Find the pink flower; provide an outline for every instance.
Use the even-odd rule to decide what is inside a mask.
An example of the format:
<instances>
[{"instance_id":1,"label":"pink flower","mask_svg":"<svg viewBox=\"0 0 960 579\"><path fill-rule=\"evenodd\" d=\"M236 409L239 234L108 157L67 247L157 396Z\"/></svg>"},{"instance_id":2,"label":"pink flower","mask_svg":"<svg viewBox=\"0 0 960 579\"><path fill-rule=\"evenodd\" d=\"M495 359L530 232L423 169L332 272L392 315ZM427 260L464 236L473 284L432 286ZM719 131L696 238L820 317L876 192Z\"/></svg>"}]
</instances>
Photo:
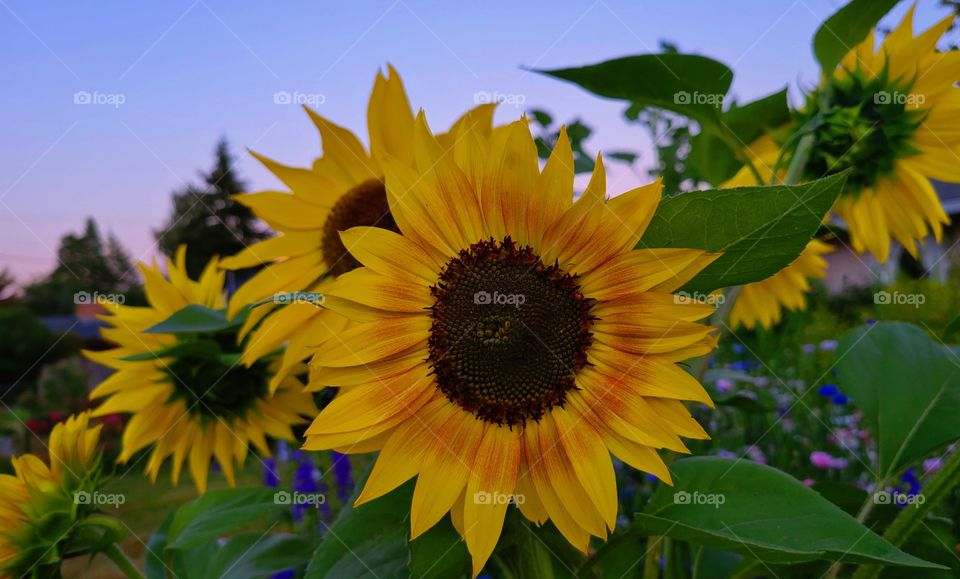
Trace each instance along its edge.
<instances>
[{"instance_id":1,"label":"pink flower","mask_svg":"<svg viewBox=\"0 0 960 579\"><path fill-rule=\"evenodd\" d=\"M841 469L846 468L848 462L846 459L835 457L823 451L816 451L811 454L810 459L813 466L823 469Z\"/></svg>"}]
</instances>

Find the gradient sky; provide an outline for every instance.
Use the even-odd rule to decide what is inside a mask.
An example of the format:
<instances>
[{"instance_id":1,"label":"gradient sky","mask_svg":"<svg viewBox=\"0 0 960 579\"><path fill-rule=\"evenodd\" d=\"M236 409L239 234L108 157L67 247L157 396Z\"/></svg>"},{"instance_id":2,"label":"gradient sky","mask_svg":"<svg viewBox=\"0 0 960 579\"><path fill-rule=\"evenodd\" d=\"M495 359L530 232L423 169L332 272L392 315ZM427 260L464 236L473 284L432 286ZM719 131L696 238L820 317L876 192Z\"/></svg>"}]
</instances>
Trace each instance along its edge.
<instances>
[{"instance_id":1,"label":"gradient sky","mask_svg":"<svg viewBox=\"0 0 960 579\"><path fill-rule=\"evenodd\" d=\"M500 123L517 117L525 108L543 107L563 121L579 116L596 129L590 148L650 150L640 130L621 121L622 103L598 99L573 86L525 71L520 67L557 68L656 50L659 39L673 40L682 50L711 56L734 68L733 94L746 101L790 85L795 99L800 86L811 86L818 74L809 43L819 23L844 3L838 0L485 1L477 2L398 0L342 2L231 2L215 0L148 2L38 2L34 0L0 0L0 267L8 266L21 284L52 270L59 238L66 232L80 230L86 216L93 216L104 229L113 231L136 259L150 260L156 253L152 231L168 220L171 193L210 167L216 139L226 135L241 158L236 169L255 189L275 186L274 178L244 151L248 147L291 165L307 165L319 152L318 136L300 107L274 103L274 94L283 91L312 99L321 114L356 131L366 141L365 108L376 70L389 62L400 70L414 108L424 107L435 130L446 126L473 103L477 92L506 95L523 106L501 105L496 116ZM946 14L935 0L918 1L917 27L925 27ZM620 191L640 180L636 173L615 165L609 173L609 190ZM75 105L74 94L84 90L105 104ZM907 8L904 2L885 22L896 22Z\"/></svg>"}]
</instances>

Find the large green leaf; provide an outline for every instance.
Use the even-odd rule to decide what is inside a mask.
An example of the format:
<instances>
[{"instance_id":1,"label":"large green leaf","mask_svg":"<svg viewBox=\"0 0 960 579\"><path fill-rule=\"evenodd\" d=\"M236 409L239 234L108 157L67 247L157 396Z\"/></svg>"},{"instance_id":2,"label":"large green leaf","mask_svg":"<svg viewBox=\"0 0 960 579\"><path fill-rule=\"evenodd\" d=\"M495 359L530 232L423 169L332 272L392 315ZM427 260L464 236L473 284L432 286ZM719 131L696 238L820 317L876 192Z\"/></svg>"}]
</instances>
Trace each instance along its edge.
<instances>
[{"instance_id":1,"label":"large green leaf","mask_svg":"<svg viewBox=\"0 0 960 579\"><path fill-rule=\"evenodd\" d=\"M407 534L407 512L409 511L413 485L409 483L383 497L355 508L344 508L326 533L324 538L310 561L305 578L311 579L346 577L390 578L408 576L409 558L405 538Z\"/></svg>"},{"instance_id":2,"label":"large green leaf","mask_svg":"<svg viewBox=\"0 0 960 579\"><path fill-rule=\"evenodd\" d=\"M186 549L214 540L230 531L241 528L270 513L278 513L289 507L274 500L275 491L269 488L256 487L252 488L219 489L208 491L196 499L179 508L170 524L167 536L167 549Z\"/></svg>"},{"instance_id":3,"label":"large green leaf","mask_svg":"<svg viewBox=\"0 0 960 579\"><path fill-rule=\"evenodd\" d=\"M958 419L960 415L960 370L957 354L929 337L923 330L910 324L895 322L879 322L871 326L862 326L850 331L841 340L838 352L838 367L842 386L863 414L864 423L877 439L878 453L878 475L881 479L888 478L908 464L936 449L960 438Z\"/></svg>"},{"instance_id":4,"label":"large green leaf","mask_svg":"<svg viewBox=\"0 0 960 579\"><path fill-rule=\"evenodd\" d=\"M212 577L238 579L250 579L269 576L284 570L299 567L310 559L311 543L304 537L277 534L267 535L260 533L248 533L231 538L221 547L211 563L207 576Z\"/></svg>"},{"instance_id":5,"label":"large green leaf","mask_svg":"<svg viewBox=\"0 0 960 579\"><path fill-rule=\"evenodd\" d=\"M733 460L714 457L695 457L676 461L670 467L675 487L660 486L643 512L638 514L629 532L645 535L660 535L732 551L773 563L796 563L814 560L824 560L928 568L941 567L901 551L799 481L776 469L747 460Z\"/></svg>"},{"instance_id":6,"label":"large green leaf","mask_svg":"<svg viewBox=\"0 0 960 579\"><path fill-rule=\"evenodd\" d=\"M826 20L815 33L813 44L814 52L824 71L832 72L846 54L866 38L869 32L883 16L885 16L900 0L852 0Z\"/></svg>"},{"instance_id":7,"label":"large green leaf","mask_svg":"<svg viewBox=\"0 0 960 579\"><path fill-rule=\"evenodd\" d=\"M165 333L169 334L190 333L217 332L242 325L246 315L246 311L228 320L224 310L216 310L196 304L190 304L176 312L166 319L146 330L147 333Z\"/></svg>"},{"instance_id":8,"label":"large green leaf","mask_svg":"<svg viewBox=\"0 0 960 579\"><path fill-rule=\"evenodd\" d=\"M409 513L414 485L413 480L385 496L355 508L345 508L327 532L319 547L314 553L307 570L306 579L350 577L384 579L404 577L467 577L470 571L470 560L464 545L452 525L446 519L413 542L409 541ZM357 493L363 486L362 481L357 486ZM347 503L352 505L356 496Z\"/></svg>"},{"instance_id":9,"label":"large green leaf","mask_svg":"<svg viewBox=\"0 0 960 579\"><path fill-rule=\"evenodd\" d=\"M733 106L722 114L721 121L732 137L735 144L742 148L750 144L765 133L780 127L790 121L790 112L787 100L787 90L784 89L776 93L741 106ZM737 158L737 152L732 149L729 142L710 131L702 131L690 141L691 148L686 162L697 174L699 178L717 186L734 176L744 163Z\"/></svg>"},{"instance_id":10,"label":"large green leaf","mask_svg":"<svg viewBox=\"0 0 960 579\"><path fill-rule=\"evenodd\" d=\"M582 67L536 71L541 73L572 82L600 96L623 100L643 106L655 106L688 116L715 130L722 130L721 117L722 107L733 78L733 71L722 63L700 55L665 53L629 56Z\"/></svg>"},{"instance_id":11,"label":"large green leaf","mask_svg":"<svg viewBox=\"0 0 960 579\"><path fill-rule=\"evenodd\" d=\"M458 577L468 577L471 569L471 560L465 544L453 526L448 517L444 517L437 525L413 541L409 543L410 553L410 576L422 579L454 579Z\"/></svg>"},{"instance_id":12,"label":"large green leaf","mask_svg":"<svg viewBox=\"0 0 960 579\"><path fill-rule=\"evenodd\" d=\"M694 191L664 198L637 248L696 248L724 254L684 287L685 291L707 292L720 288L763 280L787 266L797 258L820 227L823 216L827 213L842 190L846 179L845 174L838 174L800 185L788 186L746 187L727 189Z\"/></svg>"}]
</instances>

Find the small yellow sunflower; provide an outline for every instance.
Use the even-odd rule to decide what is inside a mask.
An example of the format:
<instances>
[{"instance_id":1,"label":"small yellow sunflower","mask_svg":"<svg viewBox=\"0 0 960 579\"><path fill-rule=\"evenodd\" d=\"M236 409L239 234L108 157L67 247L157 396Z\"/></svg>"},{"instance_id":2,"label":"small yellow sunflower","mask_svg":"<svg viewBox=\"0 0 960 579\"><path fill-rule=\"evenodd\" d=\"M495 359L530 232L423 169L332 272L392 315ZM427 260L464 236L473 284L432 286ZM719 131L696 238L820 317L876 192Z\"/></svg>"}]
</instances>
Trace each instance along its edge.
<instances>
[{"instance_id":1,"label":"small yellow sunflower","mask_svg":"<svg viewBox=\"0 0 960 579\"><path fill-rule=\"evenodd\" d=\"M113 327L102 329L103 337L119 345L111 350L83 353L92 360L117 371L91 392L90 399L107 399L94 411L97 416L119 413L133 413L123 433L123 448L118 460L124 463L144 447L155 445L145 470L155 481L166 458L172 457L172 481L177 483L184 460L188 460L192 478L201 493L205 491L211 458L215 458L231 486L235 484L234 465L242 465L251 444L264 455L270 454L265 436L294 441L291 425L302 423L316 412L311 395L303 392L303 384L291 374L281 380L275 393L268 392L268 383L277 366L275 356L266 356L246 369L238 364L239 348L236 328L220 331L169 334L146 331L191 304L219 310L228 306L222 290L224 275L215 259L210 262L197 282L186 277L186 247L179 248L175 261L168 261L166 277L156 266L140 265L149 306L137 307L109 304L110 314L102 318Z\"/></svg>"},{"instance_id":2,"label":"small yellow sunflower","mask_svg":"<svg viewBox=\"0 0 960 579\"><path fill-rule=\"evenodd\" d=\"M806 309L806 295L811 289L809 279L825 279L828 264L822 256L834 250L829 244L817 239L810 241L799 257L789 265L772 276L759 282L747 284L742 287L730 313L730 327L735 328L741 325L748 329L754 329L758 324L765 328L769 328L781 322L783 307L796 312Z\"/></svg>"},{"instance_id":3,"label":"small yellow sunflower","mask_svg":"<svg viewBox=\"0 0 960 579\"><path fill-rule=\"evenodd\" d=\"M95 508L89 501L76 501L77 494L93 492L98 484L100 456L97 450L101 425L91 426L89 412L67 418L53 428L49 441L49 465L36 456L29 454L12 458L15 475L0 475L0 572L6 577L23 577L38 572L46 565L58 565L62 554L61 548L68 543L79 522Z\"/></svg>"},{"instance_id":4,"label":"small yellow sunflower","mask_svg":"<svg viewBox=\"0 0 960 579\"><path fill-rule=\"evenodd\" d=\"M369 152L352 132L305 108L320 134L324 153L309 169L288 167L261 155L254 154L290 191L267 191L241 195L236 198L281 235L258 243L220 263L227 270L270 264L238 289L230 315L234 315L241 304L263 300L284 292L321 292L331 279L360 265L344 248L338 233L355 226L373 226L397 232L397 225L389 210L383 183L382 161L389 156L408 165L413 165L412 139L414 118L402 81L391 65L388 77L378 72L370 98L367 114L370 146ZM264 318L243 356L243 362L249 366L264 354L286 344L280 369L271 383L271 389L294 367L308 359L312 352L310 348L347 327L347 320L334 311L318 308L308 303L292 303L280 308L260 306L249 318L240 335ZM459 119L453 126L471 125L484 139L491 131L494 104L476 107ZM440 136L440 141L447 142L451 137Z\"/></svg>"},{"instance_id":5,"label":"small yellow sunflower","mask_svg":"<svg viewBox=\"0 0 960 579\"><path fill-rule=\"evenodd\" d=\"M807 178L815 178L851 167L846 191L835 205L834 211L847 225L855 251L872 253L881 263L888 259L891 239L895 239L916 257L917 243L931 232L938 241L948 220L930 180L960 183L960 92L955 84L960 75L960 51L938 52L935 45L954 20L951 15L918 36L913 35L913 8L877 49L873 32L844 58L835 71L829 71L821 87L811 94L799 124L818 117L813 153L807 168Z\"/></svg>"},{"instance_id":6,"label":"small yellow sunflower","mask_svg":"<svg viewBox=\"0 0 960 579\"><path fill-rule=\"evenodd\" d=\"M542 525L549 518L571 543L585 552L591 536L605 537L615 524L618 498L611 455L669 482L670 476L656 449L688 452L680 437L709 438L680 400L712 403L699 383L675 363L709 352L715 344L712 328L695 322L713 313L713 308L671 294L717 257L692 249L633 250L662 197L659 182L605 200L605 174L601 157L584 194L573 203L573 157L565 129L541 172L533 139L524 121L495 129L488 146L478 132L462 126L450 149L433 137L421 112L414 127L415 169L402 160L386 160L386 186L391 212L401 233L364 226L342 233L343 244L363 266L345 274L327 289L325 305L360 323L323 344L312 362L322 383L350 386L320 413L307 432L306 449L381 453L357 503L370 501L417 475L411 515L411 537L418 537L449 511L472 556L475 575L481 570L498 541L510 496L528 519Z\"/></svg>"}]
</instances>

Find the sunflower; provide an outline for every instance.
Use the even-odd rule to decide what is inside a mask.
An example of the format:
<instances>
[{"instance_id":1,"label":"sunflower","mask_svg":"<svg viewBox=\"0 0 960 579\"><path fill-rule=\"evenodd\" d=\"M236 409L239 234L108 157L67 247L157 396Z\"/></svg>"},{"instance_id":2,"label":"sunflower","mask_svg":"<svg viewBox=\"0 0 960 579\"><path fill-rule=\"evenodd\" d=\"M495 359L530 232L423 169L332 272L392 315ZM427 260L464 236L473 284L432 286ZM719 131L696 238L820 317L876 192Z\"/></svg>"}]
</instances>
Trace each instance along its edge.
<instances>
[{"instance_id":1,"label":"sunflower","mask_svg":"<svg viewBox=\"0 0 960 579\"><path fill-rule=\"evenodd\" d=\"M849 168L851 172L846 190L833 210L847 225L855 251L872 253L882 264L888 259L891 239L895 239L915 257L919 241L932 232L938 242L949 220L929 179L960 183L960 130L960 93L955 84L960 75L960 51L938 52L935 44L954 21L951 15L918 36L913 35L913 7L877 49L874 32L846 55L835 71L826 71L822 86L811 94L798 122L802 125L812 123L815 142L805 176L811 179Z\"/></svg>"},{"instance_id":2,"label":"sunflower","mask_svg":"<svg viewBox=\"0 0 960 579\"><path fill-rule=\"evenodd\" d=\"M730 312L730 328L741 326L753 330L758 324L767 329L781 322L783 307L798 312L807 308L806 295L811 290L810 279L824 280L829 266L823 256L833 251L833 246L823 241L813 238L796 260L767 279L742 286ZM780 148L775 139L782 131L764 135L749 146L747 152L761 177L767 181L771 180L774 166L780 153ZM723 184L722 188L759 185L752 171L744 167L732 178Z\"/></svg>"},{"instance_id":3,"label":"sunflower","mask_svg":"<svg viewBox=\"0 0 960 579\"><path fill-rule=\"evenodd\" d=\"M66 545L70 544L77 526L95 508L87 501L76 501L77 495L94 491L98 482L100 457L97 448L101 426L90 426L90 416L87 412L69 418L53 427L49 441L49 465L35 455L29 454L11 458L15 475L0 475L0 572L5 576L16 577L31 576L47 565L58 565Z\"/></svg>"},{"instance_id":4,"label":"sunflower","mask_svg":"<svg viewBox=\"0 0 960 579\"><path fill-rule=\"evenodd\" d=\"M240 195L236 198L281 235L253 245L220 263L225 269L238 269L269 264L242 286L235 295L239 304L263 300L284 292L322 292L332 278L355 269L360 264L345 250L338 233L355 226L373 226L397 232L397 225L389 210L383 182L382 162L387 155L408 165L413 165L412 139L414 118L402 81L391 65L388 77L378 72L370 98L367 112L370 152L352 132L304 107L322 137L323 154L309 169L289 167L261 155L253 155L291 191L267 191ZM286 344L280 368L270 385L272 389L295 367L309 358L312 347L345 328L349 322L335 311L318 308L309 303L291 303L281 308L268 306L258 308L250 317L241 334L265 317L243 355L243 363L251 365L264 354ZM485 139L491 130L494 105L480 105L461 117L453 126L471 125ZM234 316L240 306L234 304L229 313ZM440 136L441 141L449 141L450 136Z\"/></svg>"},{"instance_id":5,"label":"sunflower","mask_svg":"<svg viewBox=\"0 0 960 579\"><path fill-rule=\"evenodd\" d=\"M192 478L201 493L205 491L211 458L215 458L231 487L235 484L234 465L243 463L251 444L264 455L270 455L265 435L293 441L292 425L305 422L302 416L311 416L317 412L310 395L303 392L303 384L291 375L281 380L275 393L268 392L267 384L276 368L276 356L266 356L247 368L238 366L239 348L236 327L220 331L168 334L147 331L186 306L195 305L217 310L228 306L222 290L224 275L214 257L196 282L186 277L186 247L180 247L174 261L168 261L166 278L157 266L140 265L149 306L139 307L106 304L111 314L101 317L113 327L102 329L103 337L119 345L109 350L83 353L90 359L117 371L90 393L91 399L106 399L93 413L98 416L119 413L133 414L124 431L119 462L125 462L148 445L155 445L145 470L155 482L164 461L172 456L172 481L177 484L184 460L188 460Z\"/></svg>"},{"instance_id":6,"label":"sunflower","mask_svg":"<svg viewBox=\"0 0 960 579\"><path fill-rule=\"evenodd\" d=\"M758 324L768 329L781 321L783 308L795 311L806 310L806 295L811 289L809 279L825 279L828 264L822 256L834 250L829 244L817 239L810 241L799 257L789 265L772 276L759 282L747 284L742 287L730 313L730 327L735 328L741 325L748 329L754 329Z\"/></svg>"},{"instance_id":7,"label":"sunflower","mask_svg":"<svg viewBox=\"0 0 960 579\"><path fill-rule=\"evenodd\" d=\"M393 158L385 162L387 196L400 233L363 226L342 233L343 244L363 266L343 275L327 289L324 305L359 323L321 346L312 363L321 382L349 387L321 412L307 431L306 450L381 451L357 504L382 496L413 476L417 476L411 514L412 539L433 526L448 511L471 552L476 575L496 546L511 496L527 518L541 525L549 518L570 542L584 552L591 536L605 537L616 523L617 495L611 452L626 463L669 482L670 476L656 449L688 452L680 437L709 438L680 400L712 403L699 383L675 363L709 352L715 344L712 328L695 322L713 313L713 307L670 294L714 260L715 255L692 249L634 249L662 196L660 181L606 200L602 157L583 195L573 203L573 157L565 129L541 173L526 121L495 129L488 146L474 128L462 126L451 149L433 137L422 114L416 120L412 150L416 168Z\"/></svg>"}]
</instances>

